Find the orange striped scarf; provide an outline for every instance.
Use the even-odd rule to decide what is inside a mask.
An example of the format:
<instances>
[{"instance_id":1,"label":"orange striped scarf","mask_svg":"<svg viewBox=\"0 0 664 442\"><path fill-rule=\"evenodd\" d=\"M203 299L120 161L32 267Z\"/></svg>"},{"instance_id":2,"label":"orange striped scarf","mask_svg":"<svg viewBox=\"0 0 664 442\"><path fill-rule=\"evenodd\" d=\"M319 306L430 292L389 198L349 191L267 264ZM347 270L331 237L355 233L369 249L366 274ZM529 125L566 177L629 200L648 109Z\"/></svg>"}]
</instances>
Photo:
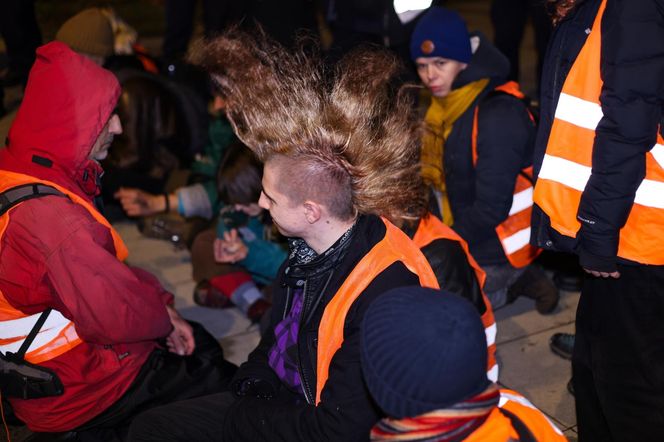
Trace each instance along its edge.
<instances>
[{"instance_id":1,"label":"orange striped scarf","mask_svg":"<svg viewBox=\"0 0 664 442\"><path fill-rule=\"evenodd\" d=\"M481 393L472 398L456 404L449 408L436 410L427 413L416 417L397 420L388 418L383 419L372 428L370 436L371 441L449 442L462 441L483 424L493 409L498 405L500 397L499 386L493 382Z\"/></svg>"}]
</instances>

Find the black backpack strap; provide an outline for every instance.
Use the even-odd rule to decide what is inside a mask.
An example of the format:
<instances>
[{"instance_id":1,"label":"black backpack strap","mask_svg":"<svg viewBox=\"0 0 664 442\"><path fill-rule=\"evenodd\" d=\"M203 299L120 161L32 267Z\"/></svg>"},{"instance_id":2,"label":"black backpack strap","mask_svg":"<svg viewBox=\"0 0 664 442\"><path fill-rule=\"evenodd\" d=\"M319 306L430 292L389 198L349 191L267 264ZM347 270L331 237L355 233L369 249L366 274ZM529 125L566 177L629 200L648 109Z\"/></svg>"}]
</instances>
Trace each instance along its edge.
<instances>
[{"instance_id":1,"label":"black backpack strap","mask_svg":"<svg viewBox=\"0 0 664 442\"><path fill-rule=\"evenodd\" d=\"M503 408L499 407L499 411L505 416L510 419L512 425L518 435L520 442L537 442L537 440L527 426L513 413Z\"/></svg>"},{"instance_id":2,"label":"black backpack strap","mask_svg":"<svg viewBox=\"0 0 664 442\"><path fill-rule=\"evenodd\" d=\"M4 215L8 210L20 203L34 198L51 195L66 197L66 195L53 187L44 184L36 183L29 183L11 188L0 194L0 216ZM42 313L28 335L16 354L14 355L23 360L25 354L50 313L51 309L49 308Z\"/></svg>"},{"instance_id":3,"label":"black backpack strap","mask_svg":"<svg viewBox=\"0 0 664 442\"><path fill-rule=\"evenodd\" d=\"M8 210L18 204L27 200L39 197L51 195L66 197L66 195L53 187L44 184L34 183L29 183L11 188L0 194L0 216L4 215Z\"/></svg>"},{"instance_id":4,"label":"black backpack strap","mask_svg":"<svg viewBox=\"0 0 664 442\"><path fill-rule=\"evenodd\" d=\"M28 335L17 352L15 354L18 358L23 359L29 347L33 341L49 315L51 311L51 308L48 308L41 314Z\"/></svg>"}]
</instances>

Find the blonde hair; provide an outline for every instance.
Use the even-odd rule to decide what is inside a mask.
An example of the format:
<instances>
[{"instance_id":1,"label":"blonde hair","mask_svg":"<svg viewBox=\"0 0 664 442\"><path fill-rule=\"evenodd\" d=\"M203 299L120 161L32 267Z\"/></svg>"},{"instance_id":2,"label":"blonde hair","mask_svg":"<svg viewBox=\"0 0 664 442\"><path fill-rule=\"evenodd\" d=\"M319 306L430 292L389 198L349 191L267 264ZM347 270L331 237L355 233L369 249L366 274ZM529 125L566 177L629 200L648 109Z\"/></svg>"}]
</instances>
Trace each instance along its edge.
<instances>
[{"instance_id":1,"label":"blonde hair","mask_svg":"<svg viewBox=\"0 0 664 442\"><path fill-rule=\"evenodd\" d=\"M345 56L334 69L326 68L315 50L301 43L295 51L288 51L259 32L255 36L233 29L218 38L201 44L192 59L210 73L227 105L227 115L240 139L255 152L263 162L282 155L296 166L288 177L292 181L290 187L298 189L303 199L312 196L323 198L334 215L343 220L358 214L372 214L398 218L409 215L420 206L425 195L420 174L419 149L419 125L408 96L390 87L390 83L401 69L395 56L381 50L360 49Z\"/></svg>"}]
</instances>

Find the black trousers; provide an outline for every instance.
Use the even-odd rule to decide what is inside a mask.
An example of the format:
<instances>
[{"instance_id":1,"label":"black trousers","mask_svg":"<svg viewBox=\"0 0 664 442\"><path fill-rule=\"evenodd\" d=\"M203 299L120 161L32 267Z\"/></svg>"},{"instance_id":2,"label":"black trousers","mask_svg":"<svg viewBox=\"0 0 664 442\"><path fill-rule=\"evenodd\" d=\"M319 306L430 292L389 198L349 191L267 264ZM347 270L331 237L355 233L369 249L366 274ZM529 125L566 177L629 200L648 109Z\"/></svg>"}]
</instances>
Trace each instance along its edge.
<instances>
[{"instance_id":1,"label":"black trousers","mask_svg":"<svg viewBox=\"0 0 664 442\"><path fill-rule=\"evenodd\" d=\"M547 0L493 0L491 6L491 19L494 30L494 42L496 46L510 61L510 80L518 81L520 65L519 58L519 50L528 18L531 18L535 33L535 45L538 61L537 79L539 85L543 60L552 30L552 25L545 6Z\"/></svg>"},{"instance_id":2,"label":"black trousers","mask_svg":"<svg viewBox=\"0 0 664 442\"><path fill-rule=\"evenodd\" d=\"M196 344L196 351L190 356L182 357L161 349L153 351L127 392L107 410L76 430L78 441L116 441L125 440L132 418L145 410L174 402L215 393L227 389L228 384L237 367L223 359L223 352L216 339L199 324L192 322Z\"/></svg>"},{"instance_id":3,"label":"black trousers","mask_svg":"<svg viewBox=\"0 0 664 442\"><path fill-rule=\"evenodd\" d=\"M137 417L130 427L128 440L132 442L153 442L180 441L184 442L193 441L209 441L222 442L221 436L225 412L237 398L229 391L188 400L149 410Z\"/></svg>"},{"instance_id":4,"label":"black trousers","mask_svg":"<svg viewBox=\"0 0 664 442\"><path fill-rule=\"evenodd\" d=\"M25 74L27 79L27 73L35 59L35 50L41 43L42 38L40 30L36 20L34 6L35 0L2 0L0 3L0 33L5 42L8 56L10 69L18 71Z\"/></svg>"},{"instance_id":5,"label":"black trousers","mask_svg":"<svg viewBox=\"0 0 664 442\"><path fill-rule=\"evenodd\" d=\"M572 363L579 437L580 442L594 441L611 442L637 441L642 442L664 440L664 266L635 266L619 265L620 279L605 279L586 276L577 312L576 326L577 332Z\"/></svg>"},{"instance_id":6,"label":"black trousers","mask_svg":"<svg viewBox=\"0 0 664 442\"><path fill-rule=\"evenodd\" d=\"M163 56L167 59L174 59L181 58L186 52L193 30L195 9L197 0L165 0L166 29L163 44ZM231 0L203 0L203 20L205 36L211 37L221 32L228 26L238 21L244 16L245 8L242 2L235 2Z\"/></svg>"}]
</instances>

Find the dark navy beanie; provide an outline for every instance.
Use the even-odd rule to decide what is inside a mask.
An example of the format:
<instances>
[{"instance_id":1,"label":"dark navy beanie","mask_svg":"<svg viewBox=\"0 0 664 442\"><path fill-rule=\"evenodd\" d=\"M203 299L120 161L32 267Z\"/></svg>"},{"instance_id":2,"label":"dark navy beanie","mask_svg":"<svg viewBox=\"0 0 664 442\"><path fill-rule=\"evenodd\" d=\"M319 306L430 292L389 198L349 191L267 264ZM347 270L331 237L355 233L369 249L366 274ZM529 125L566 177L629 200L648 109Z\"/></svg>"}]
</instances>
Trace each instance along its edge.
<instances>
[{"instance_id":1,"label":"dark navy beanie","mask_svg":"<svg viewBox=\"0 0 664 442\"><path fill-rule=\"evenodd\" d=\"M469 63L472 56L469 34L464 20L455 12L441 7L433 7L428 10L419 20L412 34L410 45L411 58L414 60L420 57L441 57L458 61L464 63Z\"/></svg>"},{"instance_id":2,"label":"dark navy beanie","mask_svg":"<svg viewBox=\"0 0 664 442\"><path fill-rule=\"evenodd\" d=\"M474 396L485 390L490 382L487 377L487 349L485 333L479 314L470 302L452 293L415 286L392 289L374 301L367 310L361 327L361 352L362 368L367 386L374 400L387 415L394 418L414 417L438 409L445 408Z\"/></svg>"}]
</instances>

